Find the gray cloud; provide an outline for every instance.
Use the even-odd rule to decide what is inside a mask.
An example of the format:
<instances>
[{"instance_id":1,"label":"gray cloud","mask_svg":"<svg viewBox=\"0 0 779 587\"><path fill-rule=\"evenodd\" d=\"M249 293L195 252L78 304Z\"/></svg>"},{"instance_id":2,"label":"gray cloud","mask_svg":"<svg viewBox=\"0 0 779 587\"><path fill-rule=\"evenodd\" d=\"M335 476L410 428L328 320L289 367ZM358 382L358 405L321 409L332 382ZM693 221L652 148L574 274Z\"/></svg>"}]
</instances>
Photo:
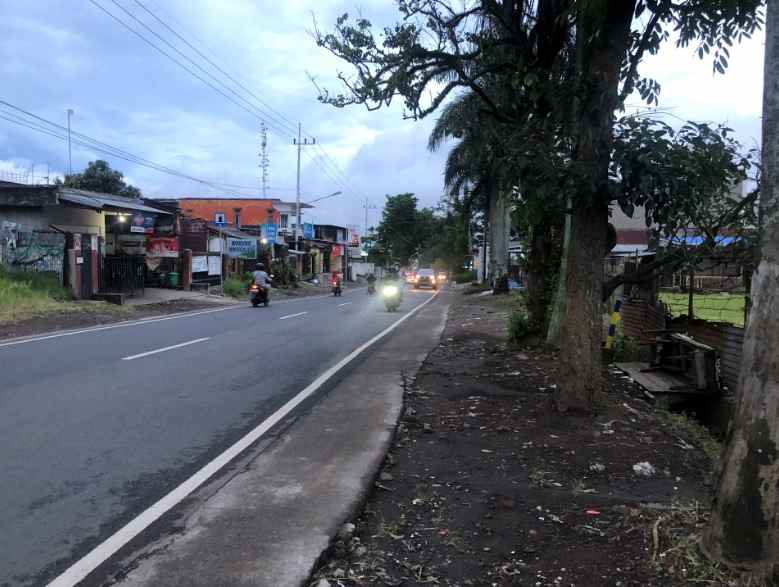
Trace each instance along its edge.
<instances>
[{"instance_id":1,"label":"gray cloud","mask_svg":"<svg viewBox=\"0 0 779 587\"><path fill-rule=\"evenodd\" d=\"M74 108L74 129L161 164L212 181L258 188L259 121L181 70L88 2L4 0L0 5L3 34L0 38L0 79L4 79L0 97L64 125L66 108ZM442 191L441 173L445 152L429 154L425 145L432 119L416 123L403 120L401 104L372 114L360 107L337 109L318 103L309 72L322 84L335 89L337 71L346 66L315 45L309 33L313 26L312 10L323 28L329 28L341 12L357 13L353 1L168 0L143 0L146 4L231 72L290 121L300 120L348 177L348 190L309 159L320 155L317 148L306 148L301 179L306 200L341 189L348 193L322 202L311 216L319 221L363 224L361 197L367 196L374 205L381 205L385 194L412 191L424 205L435 205ZM712 79L709 63L698 63L690 51L670 50L648 61L644 70L662 82L661 104L683 118L729 121L744 139L759 138L759 118L762 36L733 51L729 73ZM62 171L67 168L67 146L57 140L0 120L0 161L24 167L34 164ZM73 151L76 170L94 158L106 158L151 197L213 193L212 189L79 147ZM292 199L295 185L295 151L291 143L293 129L279 128L270 136L271 196ZM381 26L397 18L393 1L362 0L361 13ZM116 0L152 26L153 21L130 0ZM99 0L105 7L127 19L110 0ZM289 124L277 119L272 124L277 127Z\"/></svg>"}]
</instances>

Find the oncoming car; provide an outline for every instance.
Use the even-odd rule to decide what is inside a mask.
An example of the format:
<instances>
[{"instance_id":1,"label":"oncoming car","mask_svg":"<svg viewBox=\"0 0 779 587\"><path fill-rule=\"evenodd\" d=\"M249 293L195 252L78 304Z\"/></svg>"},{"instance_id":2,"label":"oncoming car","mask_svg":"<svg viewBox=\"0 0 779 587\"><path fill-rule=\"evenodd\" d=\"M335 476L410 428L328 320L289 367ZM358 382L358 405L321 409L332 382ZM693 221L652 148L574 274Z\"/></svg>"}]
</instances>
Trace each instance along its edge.
<instances>
[{"instance_id":1,"label":"oncoming car","mask_svg":"<svg viewBox=\"0 0 779 587\"><path fill-rule=\"evenodd\" d=\"M437 283L435 272L433 269L427 268L423 268L418 270L416 274L416 278L414 284L415 289L418 289L423 286L432 287L434 290L438 288Z\"/></svg>"}]
</instances>

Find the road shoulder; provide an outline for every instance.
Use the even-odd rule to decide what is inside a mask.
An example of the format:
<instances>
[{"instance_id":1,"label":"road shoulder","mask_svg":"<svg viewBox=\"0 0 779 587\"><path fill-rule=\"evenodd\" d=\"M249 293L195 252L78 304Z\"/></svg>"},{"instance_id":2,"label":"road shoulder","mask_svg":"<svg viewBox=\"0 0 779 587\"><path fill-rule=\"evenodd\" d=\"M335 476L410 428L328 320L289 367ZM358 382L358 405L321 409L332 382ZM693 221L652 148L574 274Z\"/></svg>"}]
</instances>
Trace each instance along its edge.
<instances>
[{"instance_id":1,"label":"road shoulder","mask_svg":"<svg viewBox=\"0 0 779 587\"><path fill-rule=\"evenodd\" d=\"M123 586L193 586L236 585L269 586L305 584L315 564L341 526L361 506L390 445L402 406L405 381L413 377L429 352L436 346L445 323L449 295L442 295L363 357L335 387L282 435L273 445L249 462L217 490L204 488L198 506L191 508L179 527L181 531L148 546L124 566L129 569L118 582Z\"/></svg>"}]
</instances>

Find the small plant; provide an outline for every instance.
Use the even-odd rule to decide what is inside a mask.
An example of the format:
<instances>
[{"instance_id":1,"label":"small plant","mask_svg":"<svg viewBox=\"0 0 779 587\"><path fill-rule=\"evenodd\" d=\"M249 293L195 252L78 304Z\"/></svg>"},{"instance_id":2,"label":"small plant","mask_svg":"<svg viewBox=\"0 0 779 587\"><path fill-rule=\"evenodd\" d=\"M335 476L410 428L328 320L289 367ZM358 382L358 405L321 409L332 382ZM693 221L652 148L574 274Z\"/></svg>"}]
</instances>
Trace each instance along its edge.
<instances>
[{"instance_id":1,"label":"small plant","mask_svg":"<svg viewBox=\"0 0 779 587\"><path fill-rule=\"evenodd\" d=\"M636 339L624 336L621 332L618 332L615 337L612 349L612 362L631 362L644 361L647 353Z\"/></svg>"},{"instance_id":2,"label":"small plant","mask_svg":"<svg viewBox=\"0 0 779 587\"><path fill-rule=\"evenodd\" d=\"M248 289L250 281L246 281L234 277L230 277L224 281L224 291L225 295L237 298L242 298L247 296Z\"/></svg>"},{"instance_id":3,"label":"small plant","mask_svg":"<svg viewBox=\"0 0 779 587\"><path fill-rule=\"evenodd\" d=\"M458 284L467 283L472 283L475 279L475 273L472 271L461 271L456 273L452 277L452 281Z\"/></svg>"},{"instance_id":4,"label":"small plant","mask_svg":"<svg viewBox=\"0 0 779 587\"><path fill-rule=\"evenodd\" d=\"M510 342L520 342L526 337L534 332L530 320L529 315L524 307L520 307L513 310L509 316L508 325L508 334Z\"/></svg>"}]
</instances>

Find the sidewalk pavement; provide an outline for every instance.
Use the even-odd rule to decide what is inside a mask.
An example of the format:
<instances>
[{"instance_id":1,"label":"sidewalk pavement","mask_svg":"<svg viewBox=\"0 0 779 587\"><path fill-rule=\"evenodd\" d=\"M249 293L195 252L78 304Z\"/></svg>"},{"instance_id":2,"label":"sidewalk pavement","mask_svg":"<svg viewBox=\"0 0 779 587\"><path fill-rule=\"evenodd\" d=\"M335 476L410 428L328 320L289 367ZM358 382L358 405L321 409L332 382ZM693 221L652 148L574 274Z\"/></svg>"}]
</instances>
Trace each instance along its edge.
<instances>
[{"instance_id":1,"label":"sidewalk pavement","mask_svg":"<svg viewBox=\"0 0 779 587\"><path fill-rule=\"evenodd\" d=\"M445 325L450 295L444 293L355 362L356 367L266 450L233 468L233 478L215 480L195 497L195 504L181 522L180 531L149 545L122 566L132 569L118 583L124 587L266 587L298 586L306 583L315 564L343 523L359 509L390 446L403 402L404 379L413 377L429 352L436 346Z\"/></svg>"},{"instance_id":2,"label":"sidewalk pavement","mask_svg":"<svg viewBox=\"0 0 779 587\"><path fill-rule=\"evenodd\" d=\"M150 287L144 289L144 295L140 296L128 297L124 300L124 305L131 306L139 306L185 300L199 302L219 304L225 304L244 303L232 298L214 295L210 295L200 292L161 288Z\"/></svg>"}]
</instances>

